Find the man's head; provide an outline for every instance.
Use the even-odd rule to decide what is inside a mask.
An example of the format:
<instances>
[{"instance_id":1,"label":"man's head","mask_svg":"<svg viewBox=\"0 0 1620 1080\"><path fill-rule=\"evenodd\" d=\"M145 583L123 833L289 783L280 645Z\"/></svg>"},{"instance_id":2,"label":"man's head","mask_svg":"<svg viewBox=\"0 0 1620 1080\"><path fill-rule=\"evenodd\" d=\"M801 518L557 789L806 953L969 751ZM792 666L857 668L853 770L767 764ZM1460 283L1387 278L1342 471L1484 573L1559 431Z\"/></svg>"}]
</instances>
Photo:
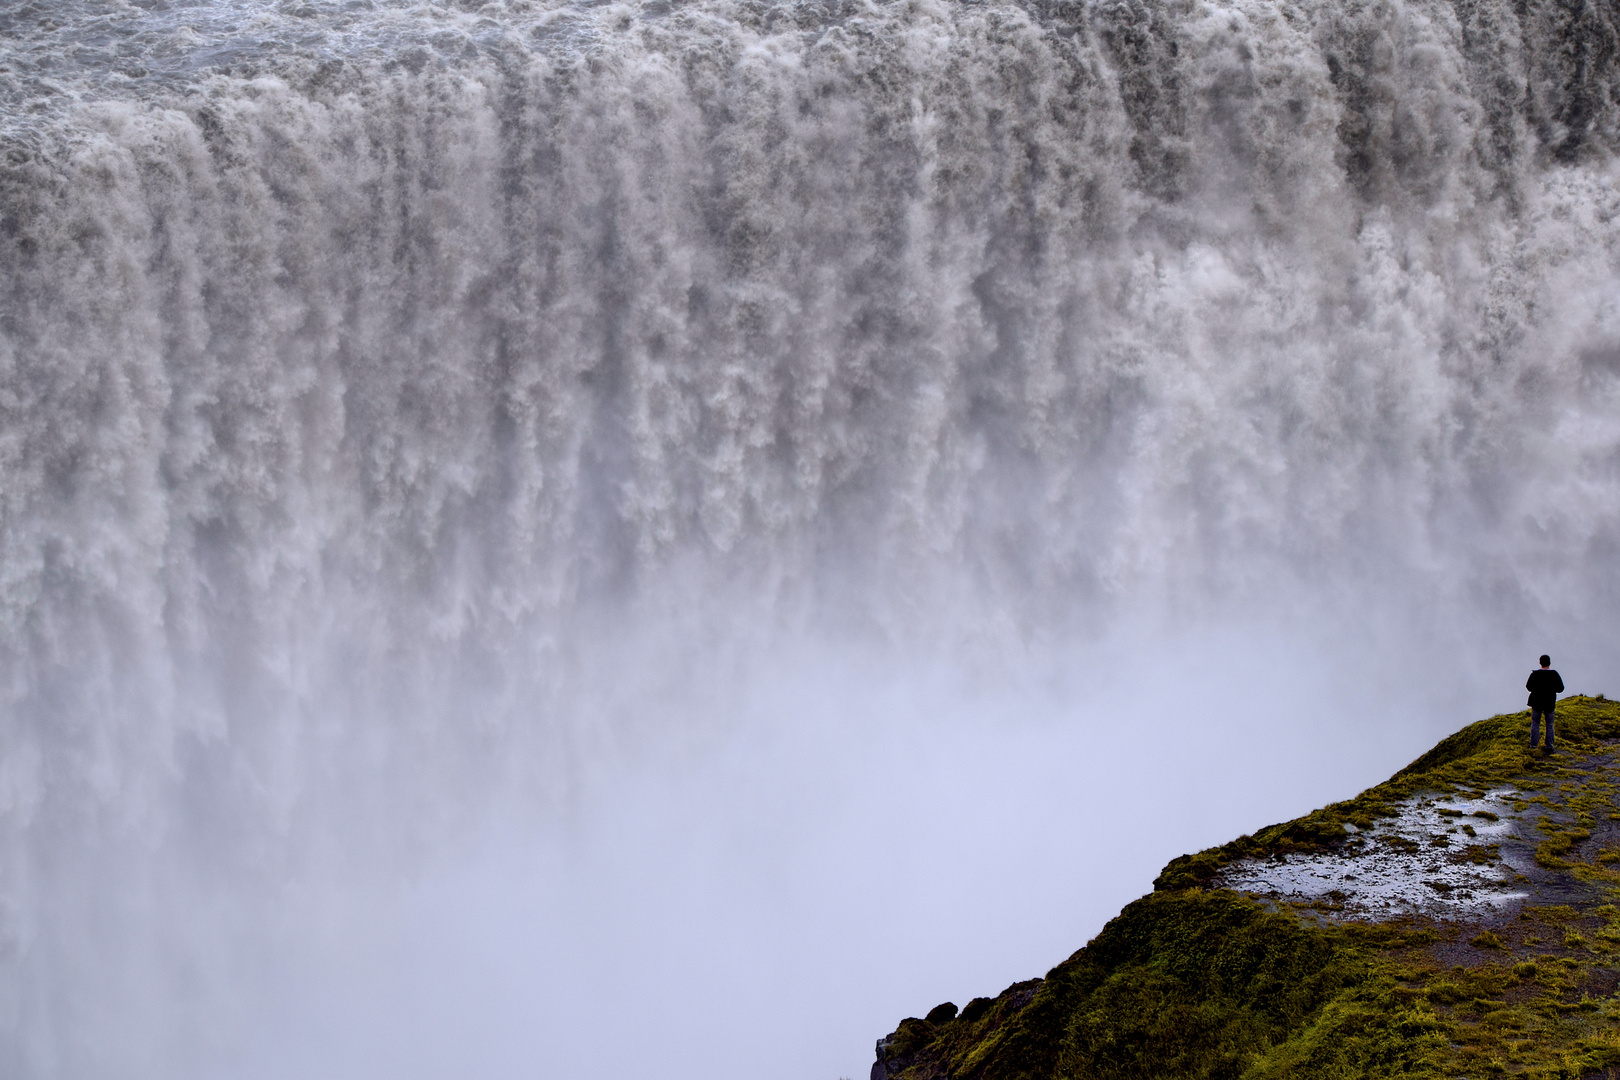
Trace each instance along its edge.
<instances>
[{"instance_id":1,"label":"man's head","mask_svg":"<svg viewBox=\"0 0 1620 1080\"><path fill-rule=\"evenodd\" d=\"M1539 659L1540 666L1547 669L1550 665L1550 656L1546 655L1542 655Z\"/></svg>"}]
</instances>

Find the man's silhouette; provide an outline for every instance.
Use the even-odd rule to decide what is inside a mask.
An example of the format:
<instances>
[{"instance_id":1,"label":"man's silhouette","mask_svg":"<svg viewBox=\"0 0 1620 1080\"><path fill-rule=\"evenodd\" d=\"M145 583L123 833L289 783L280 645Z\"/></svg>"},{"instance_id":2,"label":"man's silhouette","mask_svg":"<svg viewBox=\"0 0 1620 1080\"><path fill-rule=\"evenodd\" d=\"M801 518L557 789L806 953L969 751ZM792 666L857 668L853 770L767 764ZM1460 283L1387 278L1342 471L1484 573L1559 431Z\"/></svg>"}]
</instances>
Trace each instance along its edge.
<instances>
[{"instance_id":1,"label":"man's silhouette","mask_svg":"<svg viewBox=\"0 0 1620 1080\"><path fill-rule=\"evenodd\" d=\"M1543 718L1545 718L1545 750L1550 753L1554 748L1554 717L1557 695L1564 690L1564 685L1557 671L1550 668L1550 656L1542 655L1539 659L1540 669L1531 672L1525 687L1529 692L1528 704L1530 708L1531 720L1530 747L1535 747Z\"/></svg>"}]
</instances>

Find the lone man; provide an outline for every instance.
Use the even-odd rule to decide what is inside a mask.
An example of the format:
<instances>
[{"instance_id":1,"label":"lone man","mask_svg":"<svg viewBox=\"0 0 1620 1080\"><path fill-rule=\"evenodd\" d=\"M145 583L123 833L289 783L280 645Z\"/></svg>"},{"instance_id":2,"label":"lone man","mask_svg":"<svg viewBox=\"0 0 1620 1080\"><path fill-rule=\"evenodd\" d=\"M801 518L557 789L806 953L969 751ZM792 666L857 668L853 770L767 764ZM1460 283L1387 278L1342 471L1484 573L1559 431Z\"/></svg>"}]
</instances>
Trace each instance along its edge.
<instances>
[{"instance_id":1,"label":"lone man","mask_svg":"<svg viewBox=\"0 0 1620 1080\"><path fill-rule=\"evenodd\" d=\"M1531 718L1530 747L1534 748L1538 740L1542 719L1545 718L1545 750L1550 753L1554 750L1554 717L1557 695L1564 690L1564 685L1557 671L1550 668L1550 656L1543 655L1539 658L1540 668L1530 674L1525 687L1529 692L1528 702Z\"/></svg>"}]
</instances>

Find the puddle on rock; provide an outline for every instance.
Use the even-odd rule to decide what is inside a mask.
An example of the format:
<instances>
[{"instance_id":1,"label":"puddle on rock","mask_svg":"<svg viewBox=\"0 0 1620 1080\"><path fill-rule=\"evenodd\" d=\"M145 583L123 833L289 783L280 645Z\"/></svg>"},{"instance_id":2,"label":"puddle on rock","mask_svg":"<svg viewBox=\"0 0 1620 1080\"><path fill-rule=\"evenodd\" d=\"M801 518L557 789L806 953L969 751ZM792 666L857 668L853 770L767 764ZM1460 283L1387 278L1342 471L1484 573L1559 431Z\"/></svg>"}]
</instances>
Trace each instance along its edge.
<instances>
[{"instance_id":1,"label":"puddle on rock","mask_svg":"<svg viewBox=\"0 0 1620 1080\"><path fill-rule=\"evenodd\" d=\"M1380 920L1404 914L1419 914L1442 919L1482 916L1529 895L1516 863L1526 856L1515 850L1505 855L1497 846L1520 837L1511 803L1520 793L1506 786L1474 799L1452 796L1411 799L1399 805L1396 817L1380 819L1371 830L1345 829L1352 834L1338 850L1241 860L1228 865L1217 877L1214 885L1283 901L1321 905L1335 918ZM1474 816L1480 812L1496 817Z\"/></svg>"}]
</instances>

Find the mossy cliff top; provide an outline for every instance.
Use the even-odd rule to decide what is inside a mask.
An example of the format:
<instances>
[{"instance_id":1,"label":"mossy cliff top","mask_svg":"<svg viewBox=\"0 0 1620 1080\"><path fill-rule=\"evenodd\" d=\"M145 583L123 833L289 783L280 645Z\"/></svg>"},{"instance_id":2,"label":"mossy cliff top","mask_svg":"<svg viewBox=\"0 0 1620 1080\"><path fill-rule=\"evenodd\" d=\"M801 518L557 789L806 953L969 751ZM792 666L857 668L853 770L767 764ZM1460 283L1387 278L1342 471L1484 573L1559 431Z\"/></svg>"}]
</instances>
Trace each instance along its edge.
<instances>
[{"instance_id":1,"label":"mossy cliff top","mask_svg":"<svg viewBox=\"0 0 1620 1080\"><path fill-rule=\"evenodd\" d=\"M1480 721L1454 734L1387 781L1351 799L1168 864L1150 894L1130 904L1083 948L1048 973L957 1009L948 1003L901 1025L880 1042L872 1080L1165 1080L1171 1078L1527 1077L1620 1079L1620 703L1575 695L1558 705L1559 752L1549 758L1527 748L1528 716L1522 712Z\"/></svg>"}]
</instances>

